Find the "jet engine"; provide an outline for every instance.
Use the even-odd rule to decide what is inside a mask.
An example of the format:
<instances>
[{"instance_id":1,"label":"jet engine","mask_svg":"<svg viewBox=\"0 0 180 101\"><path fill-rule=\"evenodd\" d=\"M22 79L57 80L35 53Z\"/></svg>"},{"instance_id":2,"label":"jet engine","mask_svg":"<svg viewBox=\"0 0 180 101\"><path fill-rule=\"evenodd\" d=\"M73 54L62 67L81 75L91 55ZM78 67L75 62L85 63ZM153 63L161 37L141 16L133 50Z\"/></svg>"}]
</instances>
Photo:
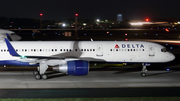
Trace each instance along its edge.
<instances>
[{"instance_id":1,"label":"jet engine","mask_svg":"<svg viewBox=\"0 0 180 101\"><path fill-rule=\"evenodd\" d=\"M66 64L55 67L53 67L53 70L58 72L67 73L69 75L73 75L78 76L87 75L89 71L89 62L88 61L80 60L74 60L72 61L67 61L67 63Z\"/></svg>"}]
</instances>

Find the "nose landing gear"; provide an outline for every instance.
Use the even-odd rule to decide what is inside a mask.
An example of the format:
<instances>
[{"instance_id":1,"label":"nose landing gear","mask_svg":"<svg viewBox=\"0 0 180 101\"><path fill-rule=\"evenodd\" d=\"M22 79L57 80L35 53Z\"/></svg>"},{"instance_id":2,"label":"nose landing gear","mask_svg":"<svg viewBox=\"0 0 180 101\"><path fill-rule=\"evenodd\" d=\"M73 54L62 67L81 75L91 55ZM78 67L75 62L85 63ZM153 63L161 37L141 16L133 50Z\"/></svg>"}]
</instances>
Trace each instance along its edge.
<instances>
[{"instance_id":1,"label":"nose landing gear","mask_svg":"<svg viewBox=\"0 0 180 101\"><path fill-rule=\"evenodd\" d=\"M148 71L146 68L146 66L150 66L150 64L146 63L142 63L143 69L142 67L141 76L144 77L146 76L146 72Z\"/></svg>"}]
</instances>

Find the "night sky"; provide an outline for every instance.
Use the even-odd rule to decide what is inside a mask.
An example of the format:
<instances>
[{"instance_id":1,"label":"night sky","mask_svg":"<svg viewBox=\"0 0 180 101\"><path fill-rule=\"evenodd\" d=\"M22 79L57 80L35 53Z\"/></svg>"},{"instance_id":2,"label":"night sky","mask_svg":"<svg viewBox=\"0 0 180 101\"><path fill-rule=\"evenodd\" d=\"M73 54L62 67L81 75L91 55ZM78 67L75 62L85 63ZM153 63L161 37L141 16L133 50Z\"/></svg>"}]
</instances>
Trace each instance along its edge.
<instances>
[{"instance_id":1,"label":"night sky","mask_svg":"<svg viewBox=\"0 0 180 101\"><path fill-rule=\"evenodd\" d=\"M105 19L116 19L117 14L121 14L123 15L123 19L143 19L147 17L152 18L173 19L175 18L180 19L180 0L1 0L0 7L0 13L1 11L0 17L4 16L5 17L9 17L28 18L32 18L39 19L39 13L43 13L43 19L50 19L48 20L55 19L65 19L74 18L74 14L77 13L79 14L79 18L84 19L98 19L96 18Z\"/></svg>"}]
</instances>

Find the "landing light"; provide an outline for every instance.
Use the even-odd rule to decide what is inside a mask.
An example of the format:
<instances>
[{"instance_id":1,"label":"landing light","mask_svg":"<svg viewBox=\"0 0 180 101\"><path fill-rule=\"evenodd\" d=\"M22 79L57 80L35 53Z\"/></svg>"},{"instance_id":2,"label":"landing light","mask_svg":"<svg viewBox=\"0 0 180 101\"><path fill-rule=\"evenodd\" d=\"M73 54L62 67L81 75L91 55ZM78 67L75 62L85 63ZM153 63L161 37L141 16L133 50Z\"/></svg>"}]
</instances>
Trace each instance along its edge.
<instances>
[{"instance_id":1,"label":"landing light","mask_svg":"<svg viewBox=\"0 0 180 101\"><path fill-rule=\"evenodd\" d=\"M167 69L168 72L170 69Z\"/></svg>"}]
</instances>

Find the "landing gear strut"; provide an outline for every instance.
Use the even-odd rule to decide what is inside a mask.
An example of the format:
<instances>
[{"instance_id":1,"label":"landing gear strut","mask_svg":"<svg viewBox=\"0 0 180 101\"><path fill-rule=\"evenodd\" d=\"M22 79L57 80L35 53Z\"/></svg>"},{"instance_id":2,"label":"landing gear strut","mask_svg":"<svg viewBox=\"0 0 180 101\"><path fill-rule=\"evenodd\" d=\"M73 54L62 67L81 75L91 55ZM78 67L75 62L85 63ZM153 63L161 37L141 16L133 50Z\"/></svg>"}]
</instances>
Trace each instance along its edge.
<instances>
[{"instance_id":1,"label":"landing gear strut","mask_svg":"<svg viewBox=\"0 0 180 101\"><path fill-rule=\"evenodd\" d=\"M144 77L146 76L146 72L147 72L146 66L150 66L150 64L146 63L142 63L143 69L142 67L141 76Z\"/></svg>"}]
</instances>

